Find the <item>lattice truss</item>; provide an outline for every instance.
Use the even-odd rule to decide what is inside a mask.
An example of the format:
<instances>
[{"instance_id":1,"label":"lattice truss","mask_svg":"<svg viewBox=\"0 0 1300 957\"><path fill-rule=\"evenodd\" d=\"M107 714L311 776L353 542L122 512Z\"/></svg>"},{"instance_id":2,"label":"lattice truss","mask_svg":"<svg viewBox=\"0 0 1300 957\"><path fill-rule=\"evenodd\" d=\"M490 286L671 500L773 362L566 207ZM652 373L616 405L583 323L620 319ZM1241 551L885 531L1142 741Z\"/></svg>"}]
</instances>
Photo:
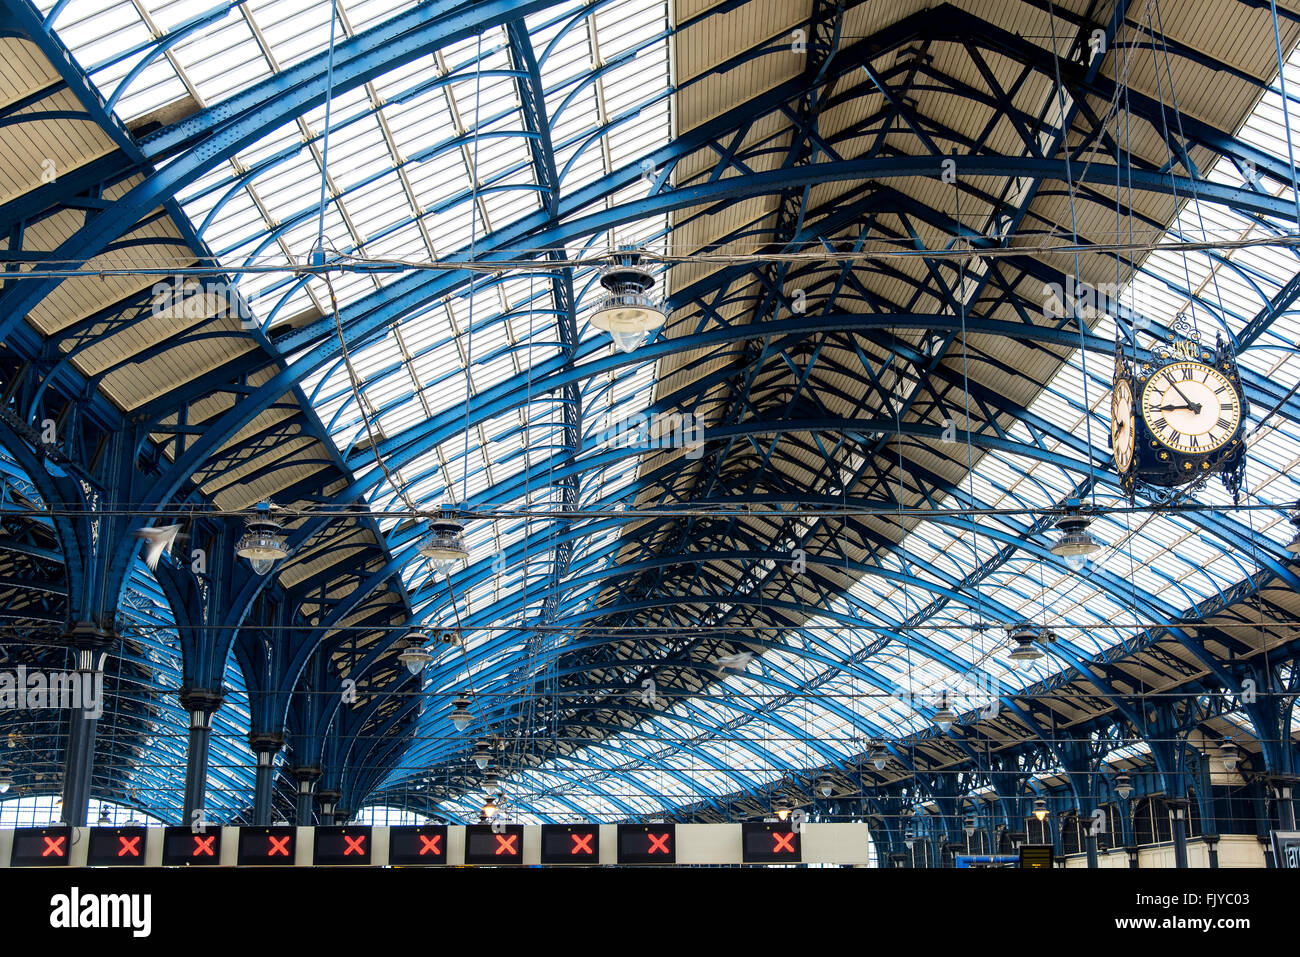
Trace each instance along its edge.
<instances>
[{"instance_id":1,"label":"lattice truss","mask_svg":"<svg viewBox=\"0 0 1300 957\"><path fill-rule=\"evenodd\" d=\"M522 819L641 815L712 806L826 769L848 773L874 738L895 742L896 774L962 758L931 725L940 693L970 719L994 697L1009 704L987 733L1005 744L1107 710L1115 695L1213 677L1223 659L1290 642L1296 578L1286 553L1300 457L1295 246L1254 241L1295 235L1297 215L1272 22L1255 4L1226 0L978 4L653 0L496 4L340 0L331 59L329 3L285 0L195 6L154 1L42 4L40 14L140 150L143 213L165 196L186 246L133 254L169 267L216 262L237 288L256 328L221 327L231 354L187 359L186 379L237 375L243 398L207 415L211 434L166 449L169 462L209 461L286 393L318 445L279 486L253 465L221 488L242 507L259 498L373 508L359 572L347 547L325 548L321 523L293 525L313 548L280 583L312 614L324 646L340 676L383 659L407 622L458 635L402 694L346 733L350 787L369 800L472 820L483 793L470 753L477 739L499 738L492 765ZM1244 510L1213 483L1195 493L1196 511L1126 514L1108 448L1113 340L1136 323L1158 335L1182 313L1236 341L1253 420ZM586 321L599 293L596 258L625 243L674 261L654 267L671 312L662 333L626 356ZM495 513L467 524L470 558L444 577L415 552L424 526L401 515L406 503ZM1076 499L1095 507L1102 550L1076 575L1051 553L1051 512ZM145 773L124 742L180 732L135 712L100 763L174 793L184 754ZM631 418L690 415L703 431L702 448L620 448L608 435ZM1047 658L1013 671L1002 627L1025 621L1058 634ZM161 630L139 647L165 688L179 681L176 644ZM119 326L47 326L44 339L78 349ZM14 282L0 297L27 312L60 287ZM249 780L232 750L229 775L211 786L243 808ZM27 524L7 562L58 557ZM301 272L321 230L335 265L329 281ZM1113 292L1112 301L1049 305L1076 281ZM1295 4L1284 4L1276 45L1291 52L1300 38ZM144 566L133 579L150 616L169 619ZM389 595L373 615L345 597L366 586ZM223 712L232 743L248 730L247 704ZM452 699L474 702L471 727L452 727ZM125 186L104 207L137 223ZM1300 60L1286 60L1287 91L1300 90ZM324 78L334 80L326 157ZM418 267L473 259L478 269ZM165 404L167 390L131 402Z\"/></svg>"}]
</instances>

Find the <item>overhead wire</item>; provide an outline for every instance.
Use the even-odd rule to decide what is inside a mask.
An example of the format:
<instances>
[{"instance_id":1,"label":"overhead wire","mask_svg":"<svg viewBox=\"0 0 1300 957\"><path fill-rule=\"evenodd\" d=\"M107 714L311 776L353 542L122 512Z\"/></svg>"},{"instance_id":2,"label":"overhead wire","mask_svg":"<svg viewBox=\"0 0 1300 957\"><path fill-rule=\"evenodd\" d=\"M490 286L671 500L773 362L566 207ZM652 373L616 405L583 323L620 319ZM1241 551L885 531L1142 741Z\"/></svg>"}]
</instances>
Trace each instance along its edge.
<instances>
[{"instance_id":1,"label":"overhead wire","mask_svg":"<svg viewBox=\"0 0 1300 957\"><path fill-rule=\"evenodd\" d=\"M485 507L466 510L463 514L472 519L548 518L560 523L586 520L642 522L652 518L693 517L745 518L898 517L898 504L831 506L795 503L785 507L761 507L655 506L637 510L585 509L561 513L545 508ZM185 503L174 503L145 508L108 505L78 509L55 506L6 509L6 516L23 518L79 517L125 517L250 518L260 513L253 507L233 508ZM1296 502L1243 501L1235 504L1182 501L1176 497L1122 505L1100 505L1095 514L1100 517L1128 514L1169 514L1211 512L1224 515L1251 511L1280 512L1296 507ZM439 516L440 509L420 507L406 508L341 506L309 505L276 505L277 517L286 521L305 519L367 519L395 518L416 521ZM914 505L903 507L905 517L956 521L969 518L1030 516L1037 518L1059 517L1069 514L1069 506L969 506L953 507Z\"/></svg>"},{"instance_id":2,"label":"overhead wire","mask_svg":"<svg viewBox=\"0 0 1300 957\"><path fill-rule=\"evenodd\" d=\"M365 422L367 433L371 441L371 448L377 451L377 444L374 440L374 436L370 428L370 423L364 408L361 403L361 397L359 392L355 389L356 383L356 374L347 356L347 347L341 323L339 319L338 304L332 286L330 286L330 293L331 301L334 307L333 312L336 328L336 332L340 340L340 343L344 353L345 363L347 364L349 373L352 379L354 387L354 395L358 404L358 407ZM384 472L385 475L394 486L394 490L398 492L399 496L406 500L403 491L397 487L392 477L388 475L381 456L375 455L379 461L380 467ZM322 162L322 191L321 214L321 229L323 238L323 224L325 209L324 195L325 187L324 162ZM530 507L526 509L521 513L524 517L525 522L530 521L534 515L542 515L547 513L542 512L538 512L531 508L531 502L528 502ZM467 400L466 446L465 461L465 466L468 471L468 433L469 429L468 420L468 397ZM766 514L786 518L793 514L802 514L794 512L782 512L774 511ZM326 113L327 117L326 126L326 137L324 143L324 150L328 151L328 129L329 125L328 118L328 100ZM473 281L471 278L471 303L470 307L471 313L471 330L473 325L472 317L473 307L473 296L474 292ZM353 518L360 513L352 512L335 513L343 517ZM469 364L467 361L466 379L467 377L467 394L472 386L469 380ZM420 514L420 510L413 508L408 508L407 513L412 516L416 516ZM972 449L969 432L968 430L968 459L972 453ZM1076 271L1077 273L1078 253L1078 244L1076 239L1075 245L1075 251ZM972 254L972 258L978 258L989 254L982 252L977 254ZM964 264L967 260L962 258L954 257L955 261ZM328 273L324 273L324 278L328 286L330 282ZM1086 397L1087 381L1086 372L1084 378L1085 397ZM967 417L969 420L969 394L967 397ZM1089 414L1085 398L1085 421ZM806 514L813 514L824 515L825 513L819 511L815 512L810 511ZM590 513L601 517L605 517L605 513L597 512ZM331 47L333 43L333 22L331 25ZM753 514L748 512L736 512L731 514L735 514L748 515ZM1004 512L987 512L982 514L1008 514ZM467 502L467 477L466 475L465 486L465 497ZM729 513L705 512L701 514L727 514ZM964 308L963 311L963 338L965 337L964 318ZM1297 197L1298 211L1300 211L1300 196ZM451 583L449 577L448 584L448 591L451 592ZM644 519L644 515L637 515L636 520ZM1022 253L1024 249L1017 247L1016 252ZM900 508L900 528L903 524ZM902 501L901 484L900 485L900 491L899 500ZM524 578L526 587L527 579L526 568ZM771 261L771 257L764 257L764 261ZM403 514L394 510L393 514L398 515ZM1251 510L1247 510L1248 515L1254 514ZM1130 216L1130 229L1133 220ZM1089 465L1090 471L1092 464L1090 458ZM1059 81L1059 63L1058 65L1058 83ZM1123 512L1126 516L1132 512ZM849 514L846 509L842 514ZM668 513L651 513L654 514L670 514ZM1073 195L1070 200L1073 204ZM1095 484L1094 486L1094 499L1095 497ZM1293 388L1292 395L1296 391ZM38 514L50 514L47 512ZM459 264L463 267L466 264ZM527 494L524 499L527 501ZM972 516L978 513L971 513ZM475 147L477 151L477 141ZM457 620L459 624L459 614ZM960 214L957 219L960 220ZM901 482L901 473L900 475L900 484ZM978 535L978 529L975 534ZM1284 398L1283 402L1287 401ZM406 502L409 506L409 501ZM1296 237L1289 237L1293 239ZM1184 248L1191 248L1189 246ZM978 549L976 553L978 556ZM951 514L950 512L945 514Z\"/></svg>"},{"instance_id":3,"label":"overhead wire","mask_svg":"<svg viewBox=\"0 0 1300 957\"><path fill-rule=\"evenodd\" d=\"M886 239L867 240L886 248L835 250L830 242L814 244L811 252L712 253L704 249L681 254L661 253L649 248L638 251L645 262L665 266L692 264L721 265L766 265L774 263L829 265L868 263L895 258L918 258L936 260L971 260L1021 257L1034 254L1144 253L1191 251L1226 251L1255 248L1300 248L1300 232L1242 238L1235 232L1237 238L1099 243L1044 243L947 249L909 244L904 248L893 248L901 241ZM71 260L67 269L46 266L5 273L5 281L64 279L82 277L104 279L136 276L189 277L284 273L304 277L325 271L356 272L461 271L498 276L513 270L546 272L573 269L598 269L608 265L608 254L600 253L554 262L541 257L549 248L493 249L493 258L477 260L455 256L434 260L364 257L334 251L337 257L326 264L273 262L262 265L250 261L240 265L216 262L210 265L189 265L161 260L154 266L137 263L127 266L78 266ZM31 260L8 258L0 251L0 264L28 265ZM58 260L41 260L44 265Z\"/></svg>"}]
</instances>

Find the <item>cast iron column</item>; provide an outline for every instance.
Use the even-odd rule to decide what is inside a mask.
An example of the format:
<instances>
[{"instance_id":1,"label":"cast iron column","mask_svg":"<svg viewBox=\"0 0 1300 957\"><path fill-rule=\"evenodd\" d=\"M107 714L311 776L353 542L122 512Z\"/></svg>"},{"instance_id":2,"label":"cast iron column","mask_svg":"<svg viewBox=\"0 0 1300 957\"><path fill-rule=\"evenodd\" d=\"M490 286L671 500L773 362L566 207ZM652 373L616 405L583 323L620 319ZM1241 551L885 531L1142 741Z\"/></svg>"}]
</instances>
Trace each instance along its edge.
<instances>
[{"instance_id":1,"label":"cast iron column","mask_svg":"<svg viewBox=\"0 0 1300 957\"><path fill-rule=\"evenodd\" d=\"M320 802L320 824L328 826L335 824L335 820L337 803L341 797L341 793L336 790L322 790L317 793L317 798Z\"/></svg>"},{"instance_id":2,"label":"cast iron column","mask_svg":"<svg viewBox=\"0 0 1300 957\"><path fill-rule=\"evenodd\" d=\"M253 825L266 826L271 824L273 782L274 778L274 760L284 744L283 736L271 734L255 734L249 736L249 744L257 759L253 815Z\"/></svg>"},{"instance_id":3,"label":"cast iron column","mask_svg":"<svg viewBox=\"0 0 1300 957\"><path fill-rule=\"evenodd\" d=\"M297 767L291 770L291 775L298 785L298 790L295 823L299 826L311 826L313 822L313 811L316 786L322 772L320 766Z\"/></svg>"},{"instance_id":4,"label":"cast iron column","mask_svg":"<svg viewBox=\"0 0 1300 957\"><path fill-rule=\"evenodd\" d=\"M67 750L65 754L65 770L63 800L63 822L76 828L86 825L94 766L96 733L99 714L85 707L70 712ZM79 623L66 635L76 649L78 662L77 679L80 687L87 688L97 684L102 711L103 675L101 665L104 648L111 642L111 636L89 623Z\"/></svg>"},{"instance_id":5,"label":"cast iron column","mask_svg":"<svg viewBox=\"0 0 1300 957\"><path fill-rule=\"evenodd\" d=\"M1188 802L1184 799L1174 799L1166 802L1173 815L1173 839L1175 855L1175 867L1184 869L1188 867L1188 859L1186 837L1186 815Z\"/></svg>"},{"instance_id":6,"label":"cast iron column","mask_svg":"<svg viewBox=\"0 0 1300 957\"><path fill-rule=\"evenodd\" d=\"M189 712L190 720L183 812L183 824L187 826L203 823L203 813L206 803L206 780L208 769L211 720L212 716L222 703L223 697L221 692L201 689L183 690L180 695L182 706ZM195 811L201 812L196 821Z\"/></svg>"}]
</instances>

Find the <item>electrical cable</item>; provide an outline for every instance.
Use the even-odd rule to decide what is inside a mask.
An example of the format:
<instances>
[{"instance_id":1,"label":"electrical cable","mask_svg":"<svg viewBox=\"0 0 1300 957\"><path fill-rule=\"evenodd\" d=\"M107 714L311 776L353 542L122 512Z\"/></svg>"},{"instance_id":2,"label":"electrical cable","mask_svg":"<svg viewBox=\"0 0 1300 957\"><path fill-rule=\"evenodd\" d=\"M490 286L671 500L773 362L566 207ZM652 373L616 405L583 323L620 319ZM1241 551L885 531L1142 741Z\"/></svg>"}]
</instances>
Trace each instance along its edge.
<instances>
[{"instance_id":1,"label":"electrical cable","mask_svg":"<svg viewBox=\"0 0 1300 957\"><path fill-rule=\"evenodd\" d=\"M358 378L349 358L340 317L337 299L330 281L328 270L321 272L330 293L335 330L340 342L359 412L363 420L371 445L381 469L393 488L408 506L405 514L392 509L391 514L409 518L419 516L420 510L412 506L403 489L399 488L385 467L382 458L378 454L377 445L366 410L362 403L362 399L358 386ZM720 515L731 515L749 518L758 515L768 514L784 518L805 515L824 519L828 513L821 510L796 511L776 510L766 513L760 512L756 513L748 510L727 512L712 510L702 510L696 514L715 516ZM320 211L320 222L318 238L318 244L323 255L325 246L323 237L324 223L326 182L325 159L328 149L329 123L329 99L326 101L326 124L322 160L322 195ZM467 485L469 462L469 405L472 392L472 382L470 376L471 359L466 360L466 389L467 393L466 406L465 459L465 473L463 487L464 504L468 505ZM953 515L964 516L970 520L976 536L975 556L978 560L978 527L973 520L978 515L990 515L1013 514L1003 510L970 510L966 511L934 509L931 513L948 517ZM525 510L513 512L524 517L525 524L531 522L535 516L553 519L550 529L557 529L559 524L555 519L554 514L534 509L527 488L527 477L525 477ZM906 538L906 530L903 506L903 469L902 444L900 440L899 445L900 469L899 474L899 507L897 511L900 528L900 540ZM1144 522L1139 526L1139 530L1160 514L1175 514L1179 511L1192 511L1196 508L1209 508L1194 506L1183 509L1173 509L1161 507L1149 507L1145 509L1148 516ZM979 260L991 254L988 253L970 251L967 257L955 256L951 259L959 264L960 274L962 279L958 289L964 291L964 264L971 259ZM1269 505L1260 503L1241 509L1246 512L1252 532L1252 550L1258 545L1253 536L1254 522L1254 511L1262 509L1279 510L1279 506ZM471 268L477 271L470 276L470 321L467 338L473 329L473 317L475 285L474 278L478 270L487 269L486 265L475 264ZM802 739L797 738L793 740L802 740L809 749L807 757L811 763L811 738L808 728L808 702L805 696L804 703L804 735ZM1097 247L1091 246L1081 247L1075 234L1073 245L1077 281L1079 270L1079 255L1081 251L1096 251ZM1069 150L1066 142L1067 160L1067 177L1069 181L1072 223L1075 215L1074 206L1075 201L1073 177L1069 172ZM970 431L968 427L967 439L968 463L968 478L973 481L973 444ZM1090 411L1087 399L1088 379L1086 365L1083 373L1084 389L1084 413L1085 423L1090 423ZM638 513L629 516L632 521L643 521L647 515L674 515L683 513L675 512L654 511ZM475 153L475 168L473 172L475 187L477 189L477 149L478 145L477 108L476 102ZM360 512L352 511L332 514L354 520L360 514L384 514L379 512ZM1138 514L1143 510L1136 508L1127 510L1115 510L1112 514L1128 516ZM1297 237L1286 237L1287 243L1261 243L1260 245L1294 246L1297 241ZM527 609L527 556L525 552L524 586L525 590L524 608ZM962 334L965 353L965 301L962 297ZM846 495L846 505L838 512L828 514L876 514L869 512L849 512ZM29 513L34 516L46 517L55 513L49 510L33 510ZM588 516L603 519L609 517L610 513L593 511L585 514ZM469 657L464 643L461 644L461 651L466 660L467 679L469 679ZM1192 249L1194 244L1179 244L1176 246L1184 251L1184 264L1186 269L1186 252ZM1133 608L1135 621L1138 617L1138 600L1134 584ZM452 607L459 628L461 625L461 617L453 596ZM1133 534L1130 532L1128 539L1130 565L1132 569L1133 556L1132 552ZM1274 412L1288 401L1295 392L1297 387L1293 387L1290 393L1275 407ZM357 259L354 264L359 266L388 261L366 260ZM299 514L320 517L332 517L331 513L300 512ZM474 217L476 227L478 208L478 197L473 195ZM1040 565L1040 594L1046 602L1046 590L1042 585L1042 570ZM1293 196L1296 200L1298 214L1300 214L1300 193L1293 189ZM970 396L967 388L967 412L968 426L970 425ZM1277 24L1276 2L1272 2L1274 14L1274 28L1276 36ZM331 69L334 38L334 22L331 26ZM1060 81L1059 59L1057 60L1057 70L1058 90L1063 91ZM1094 504L1096 500L1096 482L1090 482ZM1053 51L1055 56L1055 26L1054 21L1055 13L1053 8ZM1132 225L1133 221L1131 205L1130 208L1129 224L1131 237L1133 232ZM471 255L475 255L476 236L471 241ZM901 421L901 403L895 411L895 417ZM93 514L102 515L110 514L109 510L96 510ZM1284 68L1281 59L1280 38L1278 50L1280 69ZM1176 100L1173 106L1181 128L1181 116L1177 112ZM1092 461L1091 456L1088 460L1090 479L1092 474ZM1285 80L1283 76L1283 104L1285 110ZM1025 251L1023 247L1016 247L1015 252L1022 255ZM452 587L449 574L448 579L448 594L451 595ZM1195 186L1193 183L1193 197L1197 200L1199 210L1199 198L1195 192ZM1211 274L1214 279L1217 292L1217 276L1212 268ZM908 510L907 516L925 514ZM1168 52L1167 47L1165 51L1166 71L1168 68ZM904 597L905 607L907 607L906 580L904 586L905 593ZM530 365L528 387L531 391L531 367ZM1258 593L1255 596L1257 607L1261 607ZM928 253L936 258L943 258L939 253ZM772 257L762 257L763 261L772 262ZM926 256L926 250L912 252ZM1136 245L1129 243L1128 249L1137 249ZM337 265L333 268L347 269L346 264L342 266ZM493 512L488 514L502 515L508 512ZM1080 321L1080 332L1082 341L1083 325ZM1261 567L1260 560L1256 556L1256 566ZM1288 125L1288 149L1291 147ZM464 268L467 264L461 263L455 268ZM525 446L527 446L527 430L525 426ZM495 263L492 268L499 269L501 264ZM670 689L664 693L670 695L675 693ZM828 261L825 256L815 261ZM960 211L957 212L957 221L960 222ZM477 80L481 82L481 68ZM1062 107L1062 120L1064 123L1064 111ZM1091 446L1091 436L1089 431L1089 446ZM1248 248L1244 244L1236 248ZM1119 267L1119 261L1117 257L1117 275ZM1130 182L1130 198L1132 194L1132 187ZM904 559L904 568L909 567ZM1029 514L1028 510L1024 510L1022 514ZM230 514L244 514L241 512L233 512ZM331 3L331 13L335 12ZM482 41L480 36L480 56ZM1175 188L1175 200L1177 200L1177 192ZM959 239L957 246L963 245ZM89 513L81 512L77 514L85 515ZM525 541L529 537L526 530ZM699 263L698 257L692 260ZM467 341L467 354L470 347ZM220 514L219 512L201 514ZM847 554L846 556L846 575L847 573ZM502 628L517 626L498 626ZM972 484L972 502L974 497ZM714 740L723 740L720 736ZM899 250L899 255L906 251ZM906 543L901 546L906 550ZM1292 169L1294 179L1294 163ZM1261 621L1261 637L1263 632ZM663 767L659 765L661 774ZM1068 128L1063 132L1068 134ZM759 257L753 257L757 262ZM179 513L163 513L167 514L181 514ZM751 626L756 629L761 626ZM804 628L797 629L806 632ZM1053 734L1057 733L1054 727ZM755 694L756 698L762 696ZM857 696L852 700L857 701ZM1204 225L1202 221L1202 233ZM1058 247L1055 251L1061 251ZM1170 81L1172 86L1172 75ZM483 630L476 628L472 630ZM868 625L864 628L872 627Z\"/></svg>"},{"instance_id":2,"label":"electrical cable","mask_svg":"<svg viewBox=\"0 0 1300 957\"><path fill-rule=\"evenodd\" d=\"M561 516L548 509L487 507L465 511L469 518L487 520L548 518L566 525L582 520L642 522L655 518L705 517L761 519L765 518L898 517L897 504L842 506L792 505L788 507L740 507L658 506L635 511L597 509L568 511ZM59 507L7 508L7 518L96 517L249 518L259 514L256 509L176 503L147 508L101 506L82 509ZM1176 498L1124 505L1100 506L1096 514L1101 517L1129 514L1195 514L1204 512L1224 515L1254 511L1277 512L1298 507L1296 502L1201 503L1194 501L1180 501ZM1070 514L1068 506L985 506L952 508L907 505L902 513L909 518L926 518L956 523L978 517L1061 517ZM353 506L328 507L287 505L276 507L277 516L286 520L335 518L348 520L393 518L415 520L438 517L439 509L374 508Z\"/></svg>"},{"instance_id":3,"label":"electrical cable","mask_svg":"<svg viewBox=\"0 0 1300 957\"><path fill-rule=\"evenodd\" d=\"M1056 36L1056 17L1054 0L1049 0L1048 5L1052 39L1053 62L1058 98L1059 121L1061 125L1061 148L1064 152L1069 202L1072 246L1077 250L1073 253L1074 273L1076 288L1082 285L1075 186L1069 138L1072 119L1068 114L1065 102L1065 88L1061 78L1059 53ZM1077 309L1075 318L1079 333L1083 413L1087 446L1092 449L1091 417L1092 413L1089 395L1087 368L1086 323ZM1096 483L1095 469L1092 457L1087 459L1089 482L1094 506L1095 505Z\"/></svg>"},{"instance_id":4,"label":"electrical cable","mask_svg":"<svg viewBox=\"0 0 1300 957\"><path fill-rule=\"evenodd\" d=\"M975 247L958 249L918 248L911 242L906 248L862 249L840 252L819 243L816 252L802 253L711 254L703 251L674 255L645 250L639 253L645 262L660 265L766 265L774 263L825 265L864 264L896 258L917 258L937 260L973 260L1022 257L1037 254L1076 255L1080 254L1227 251L1258 248L1300 249L1300 234L1286 233L1246 238L1214 240L1176 240L1160 242L1078 243ZM194 266L177 265L30 269L4 274L7 281L89 278L103 279L140 276L183 277L272 274L308 276L327 270L338 272L367 272L461 271L499 276L512 270L557 271L601 268L609 264L606 253L552 262L540 257L549 249L497 250L493 253L512 252L519 257L474 261L457 257L423 260L344 256L335 249L336 258L327 264L294 263ZM25 264L30 261L9 259L0 252L0 264ZM898 241L878 239L871 242L893 245Z\"/></svg>"}]
</instances>

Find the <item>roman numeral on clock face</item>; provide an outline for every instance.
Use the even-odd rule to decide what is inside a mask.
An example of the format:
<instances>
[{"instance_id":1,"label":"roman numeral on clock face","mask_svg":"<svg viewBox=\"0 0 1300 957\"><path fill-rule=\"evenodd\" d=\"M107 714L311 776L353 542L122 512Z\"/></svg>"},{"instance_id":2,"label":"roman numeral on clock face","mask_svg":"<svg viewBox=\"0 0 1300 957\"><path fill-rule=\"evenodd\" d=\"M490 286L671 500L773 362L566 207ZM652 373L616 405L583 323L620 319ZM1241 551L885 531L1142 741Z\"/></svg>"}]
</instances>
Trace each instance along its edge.
<instances>
[{"instance_id":1,"label":"roman numeral on clock face","mask_svg":"<svg viewBox=\"0 0 1300 957\"><path fill-rule=\"evenodd\" d=\"M1141 403L1144 419L1154 438L1177 452L1200 457L1221 448L1229 441L1241 422L1240 400L1231 381L1212 366L1197 362L1178 362L1156 372L1144 387Z\"/></svg>"}]
</instances>

